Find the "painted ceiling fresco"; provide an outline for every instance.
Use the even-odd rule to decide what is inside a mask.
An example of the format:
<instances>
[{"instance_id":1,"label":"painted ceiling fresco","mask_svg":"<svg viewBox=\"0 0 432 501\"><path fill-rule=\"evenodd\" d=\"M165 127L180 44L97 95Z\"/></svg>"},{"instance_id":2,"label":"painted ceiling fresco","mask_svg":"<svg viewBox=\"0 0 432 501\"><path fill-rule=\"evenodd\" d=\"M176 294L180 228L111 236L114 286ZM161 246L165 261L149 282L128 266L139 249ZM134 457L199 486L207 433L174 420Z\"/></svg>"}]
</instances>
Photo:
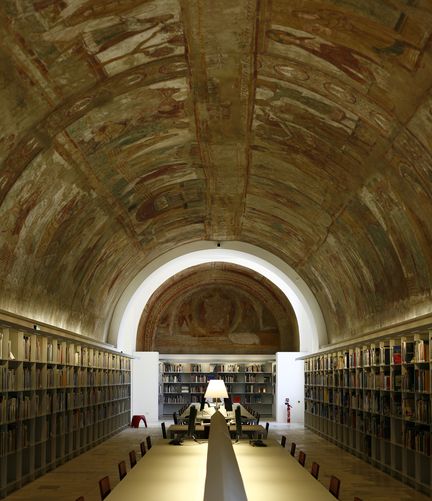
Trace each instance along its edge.
<instances>
[{"instance_id":1,"label":"painted ceiling fresco","mask_svg":"<svg viewBox=\"0 0 432 501\"><path fill-rule=\"evenodd\" d=\"M216 353L274 354L279 351L299 351L298 326L292 306L282 292L262 275L242 267L223 263L213 263L193 267L175 275L156 291L148 302L141 317L136 344L138 351L158 351L165 354Z\"/></svg>"},{"instance_id":2,"label":"painted ceiling fresco","mask_svg":"<svg viewBox=\"0 0 432 501\"><path fill-rule=\"evenodd\" d=\"M239 240L269 250L292 266L309 285L323 310L330 342L352 337L416 316L431 313L432 239L432 66L431 54L432 4L426 0L162 0L1 0L0 15L0 308L104 340L113 308L129 281L153 258L184 243L205 240Z\"/></svg>"}]
</instances>

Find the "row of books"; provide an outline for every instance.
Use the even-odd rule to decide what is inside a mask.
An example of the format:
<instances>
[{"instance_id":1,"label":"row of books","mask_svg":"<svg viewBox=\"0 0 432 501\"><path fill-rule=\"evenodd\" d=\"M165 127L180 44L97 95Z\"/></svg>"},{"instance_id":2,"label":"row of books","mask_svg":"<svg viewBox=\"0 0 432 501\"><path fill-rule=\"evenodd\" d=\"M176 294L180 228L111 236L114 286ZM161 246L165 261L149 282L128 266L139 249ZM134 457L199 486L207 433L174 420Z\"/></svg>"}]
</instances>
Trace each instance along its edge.
<instances>
[{"instance_id":1,"label":"row of books","mask_svg":"<svg viewBox=\"0 0 432 501\"><path fill-rule=\"evenodd\" d=\"M164 362L162 365L162 372L169 372L200 373L206 374L229 373L238 373L242 372L249 373L258 373L269 372L269 368L264 364L259 363L247 364L194 364L174 363Z\"/></svg>"},{"instance_id":2,"label":"row of books","mask_svg":"<svg viewBox=\"0 0 432 501\"><path fill-rule=\"evenodd\" d=\"M394 371L391 375L386 373L357 373L338 375L317 375L310 378L306 378L305 386L315 386L341 388L351 388L361 390L409 391L430 392L430 370L416 370L408 370L403 373Z\"/></svg>"},{"instance_id":3,"label":"row of books","mask_svg":"<svg viewBox=\"0 0 432 501\"><path fill-rule=\"evenodd\" d=\"M164 374L162 377L162 382L167 383L181 383L182 381L182 375L180 374Z\"/></svg>"},{"instance_id":4,"label":"row of books","mask_svg":"<svg viewBox=\"0 0 432 501\"><path fill-rule=\"evenodd\" d=\"M420 362L427 362L429 359L429 342L426 340L419 340L415 343L414 348L414 357L415 361Z\"/></svg>"},{"instance_id":5,"label":"row of books","mask_svg":"<svg viewBox=\"0 0 432 501\"><path fill-rule=\"evenodd\" d=\"M245 382L256 383L265 383L270 384L271 382L271 377L270 375L262 374L246 374L245 377Z\"/></svg>"},{"instance_id":6,"label":"row of books","mask_svg":"<svg viewBox=\"0 0 432 501\"><path fill-rule=\"evenodd\" d=\"M383 344L379 346L361 347L354 348L343 352L327 354L312 358L305 361L305 368L306 372L313 371L324 371L376 366L384 365L428 362L430 360L429 343L428 339L418 339L410 341L404 341L400 344L396 345Z\"/></svg>"},{"instance_id":7,"label":"row of books","mask_svg":"<svg viewBox=\"0 0 432 501\"><path fill-rule=\"evenodd\" d=\"M129 387L112 387L114 388L93 389L88 391L76 392L69 392L49 393L41 395L35 394L30 396L10 397L0 396L0 424L5 423L19 419L25 419L52 413L66 411L81 407L103 404L112 401L123 399L128 399L130 395Z\"/></svg>"},{"instance_id":8,"label":"row of books","mask_svg":"<svg viewBox=\"0 0 432 501\"><path fill-rule=\"evenodd\" d=\"M423 428L411 426L406 426L403 431L403 443L404 447L409 448L430 456L431 452L431 435L429 430Z\"/></svg>"},{"instance_id":9,"label":"row of books","mask_svg":"<svg viewBox=\"0 0 432 501\"><path fill-rule=\"evenodd\" d=\"M47 420L45 424L39 428L33 439L33 444L46 442L50 439L54 440L53 445L58 444L58 438L77 431L87 428L91 433L90 441L106 433L103 426L99 429L93 425L99 422L101 424L106 424L107 414L98 416L93 412L89 411L88 412L76 414L72 416L62 416L54 423ZM4 456L26 448L32 445L30 427L25 423L20 426L11 428L0 432L0 456ZM122 409L118 408L116 414L113 419L126 412L130 409ZM74 441L73 449L78 446L74 436Z\"/></svg>"},{"instance_id":10,"label":"row of books","mask_svg":"<svg viewBox=\"0 0 432 501\"><path fill-rule=\"evenodd\" d=\"M415 402L415 417L416 421L427 423L429 423L430 417L430 401L425 399L420 399Z\"/></svg>"},{"instance_id":11,"label":"row of books","mask_svg":"<svg viewBox=\"0 0 432 501\"><path fill-rule=\"evenodd\" d=\"M77 345L66 341L59 341L37 335L31 335L18 331L16 332L12 331L6 336L0 327L0 359L16 359L24 361L41 361L45 360L43 350L46 349L46 361L61 364L71 364L123 370L130 370L130 361L128 358L118 354L110 353L86 346Z\"/></svg>"},{"instance_id":12,"label":"row of books","mask_svg":"<svg viewBox=\"0 0 432 501\"><path fill-rule=\"evenodd\" d=\"M183 404L188 402L184 396L180 395L174 395L170 396L164 395L164 396L163 400L164 404Z\"/></svg>"},{"instance_id":13,"label":"row of books","mask_svg":"<svg viewBox=\"0 0 432 501\"><path fill-rule=\"evenodd\" d=\"M400 417L418 422L428 422L431 410L430 408L431 404L429 399L417 399L407 396L403 398L395 396L391 398L387 395L381 395L373 393L369 394L363 394L355 392L345 391L334 391L325 388L318 391L309 390L305 393L306 403L306 411L311 404L311 400L316 400L317 404L324 404L322 408L326 405L345 408L351 410L380 414L385 416Z\"/></svg>"},{"instance_id":14,"label":"row of books","mask_svg":"<svg viewBox=\"0 0 432 501\"><path fill-rule=\"evenodd\" d=\"M20 391L28 389L42 389L47 387L84 386L130 384L130 372L93 371L81 370L75 370L72 368L48 368L44 369L36 368L33 375L33 371L29 368L18 367L14 368L0 367L0 387L2 391Z\"/></svg>"},{"instance_id":15,"label":"row of books","mask_svg":"<svg viewBox=\"0 0 432 501\"><path fill-rule=\"evenodd\" d=\"M69 415L58 415L54 421L47 419L42 422L35 433L34 442L42 442L54 437L75 431L86 426L91 426L110 417L115 417L130 410L127 404L118 403L108 408L79 410ZM30 426L24 422L22 425L12 427L7 430L0 432L0 455L2 455L16 451L18 449L27 447L31 445L30 434Z\"/></svg>"},{"instance_id":16,"label":"row of books","mask_svg":"<svg viewBox=\"0 0 432 501\"><path fill-rule=\"evenodd\" d=\"M90 372L84 371L75 371L70 368L47 368L47 387L86 386L114 385L119 384L130 384L130 373L126 372L94 371Z\"/></svg>"},{"instance_id":17,"label":"row of books","mask_svg":"<svg viewBox=\"0 0 432 501\"><path fill-rule=\"evenodd\" d=\"M111 387L100 389L95 389L87 391L71 392L67 392L67 408L70 409L84 407L91 405L94 405L107 402L114 400L129 398L130 394L129 387Z\"/></svg>"},{"instance_id":18,"label":"row of books","mask_svg":"<svg viewBox=\"0 0 432 501\"><path fill-rule=\"evenodd\" d=\"M17 447L17 432L16 428L15 428L0 432L0 455L3 456L10 453L16 451Z\"/></svg>"},{"instance_id":19,"label":"row of books","mask_svg":"<svg viewBox=\"0 0 432 501\"><path fill-rule=\"evenodd\" d=\"M95 409L77 410L70 414L61 414L57 415L55 426L51 432L55 435L69 433L88 426L91 426L100 421L128 412L130 409L128 403L119 401L110 404L110 405L99 407Z\"/></svg>"},{"instance_id":20,"label":"row of books","mask_svg":"<svg viewBox=\"0 0 432 501\"><path fill-rule=\"evenodd\" d=\"M177 364L167 363L163 363L163 372L184 372L184 364L179 363Z\"/></svg>"}]
</instances>

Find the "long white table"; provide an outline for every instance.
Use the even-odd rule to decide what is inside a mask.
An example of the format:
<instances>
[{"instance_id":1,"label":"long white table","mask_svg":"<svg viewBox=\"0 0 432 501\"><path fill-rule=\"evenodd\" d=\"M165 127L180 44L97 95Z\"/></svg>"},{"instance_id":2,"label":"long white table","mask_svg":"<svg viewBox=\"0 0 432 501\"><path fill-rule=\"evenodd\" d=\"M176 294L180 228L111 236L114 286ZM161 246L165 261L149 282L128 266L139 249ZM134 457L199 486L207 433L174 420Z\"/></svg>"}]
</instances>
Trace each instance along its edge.
<instances>
[{"instance_id":1,"label":"long white table","mask_svg":"<svg viewBox=\"0 0 432 501\"><path fill-rule=\"evenodd\" d=\"M111 501L123 501L145 499L156 501L203 501L206 472L207 442L198 443L188 440L181 446L168 445L169 440L159 440L151 449L113 490L107 499ZM288 450L281 447L276 441L267 440L268 447L252 447L248 441L241 441L233 445L249 501L284 501L291 499L302 501L334 501L334 498L322 484L318 481L290 455Z\"/></svg>"},{"instance_id":2,"label":"long white table","mask_svg":"<svg viewBox=\"0 0 432 501\"><path fill-rule=\"evenodd\" d=\"M243 442L233 445L246 491L248 501L284 501L288 500L305 501L331 501L335 499L323 485L311 475L309 471L300 465L297 460L290 455L289 450L283 448L275 440L263 441L269 445L265 447L253 447L247 442Z\"/></svg>"}]
</instances>

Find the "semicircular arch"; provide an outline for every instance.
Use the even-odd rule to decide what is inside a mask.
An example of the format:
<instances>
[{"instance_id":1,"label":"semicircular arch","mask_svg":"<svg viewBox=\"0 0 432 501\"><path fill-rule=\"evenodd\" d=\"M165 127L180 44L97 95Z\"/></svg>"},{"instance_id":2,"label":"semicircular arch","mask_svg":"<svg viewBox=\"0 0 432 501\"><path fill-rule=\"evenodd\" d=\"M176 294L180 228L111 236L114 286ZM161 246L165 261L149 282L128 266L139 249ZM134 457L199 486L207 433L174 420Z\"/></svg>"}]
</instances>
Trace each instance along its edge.
<instances>
[{"instance_id":1,"label":"semicircular arch","mask_svg":"<svg viewBox=\"0 0 432 501\"><path fill-rule=\"evenodd\" d=\"M291 303L297 319L299 331L300 351L305 352L316 351L321 346L327 344L327 334L324 320L319 304L308 286L292 267L276 256L256 246L242 242L229 242L201 241L183 245L156 258L138 273L123 293L115 308L109 330L108 341L127 353L135 351L139 320L147 302L153 293L167 280L180 271L196 265L211 262L228 262L249 268L263 275L280 289Z\"/></svg>"}]
</instances>

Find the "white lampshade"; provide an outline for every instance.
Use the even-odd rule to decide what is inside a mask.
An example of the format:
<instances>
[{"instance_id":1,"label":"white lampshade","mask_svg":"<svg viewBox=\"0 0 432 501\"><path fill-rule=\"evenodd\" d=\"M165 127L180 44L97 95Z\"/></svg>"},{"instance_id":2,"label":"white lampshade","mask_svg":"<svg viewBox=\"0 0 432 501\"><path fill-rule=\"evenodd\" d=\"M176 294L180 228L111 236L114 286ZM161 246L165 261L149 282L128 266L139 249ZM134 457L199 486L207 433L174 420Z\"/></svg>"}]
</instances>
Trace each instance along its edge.
<instances>
[{"instance_id":1,"label":"white lampshade","mask_svg":"<svg viewBox=\"0 0 432 501\"><path fill-rule=\"evenodd\" d=\"M224 381L220 379L214 379L209 381L207 389L205 393L205 398L218 398L222 399L224 398L228 398L228 395L226 387Z\"/></svg>"}]
</instances>

